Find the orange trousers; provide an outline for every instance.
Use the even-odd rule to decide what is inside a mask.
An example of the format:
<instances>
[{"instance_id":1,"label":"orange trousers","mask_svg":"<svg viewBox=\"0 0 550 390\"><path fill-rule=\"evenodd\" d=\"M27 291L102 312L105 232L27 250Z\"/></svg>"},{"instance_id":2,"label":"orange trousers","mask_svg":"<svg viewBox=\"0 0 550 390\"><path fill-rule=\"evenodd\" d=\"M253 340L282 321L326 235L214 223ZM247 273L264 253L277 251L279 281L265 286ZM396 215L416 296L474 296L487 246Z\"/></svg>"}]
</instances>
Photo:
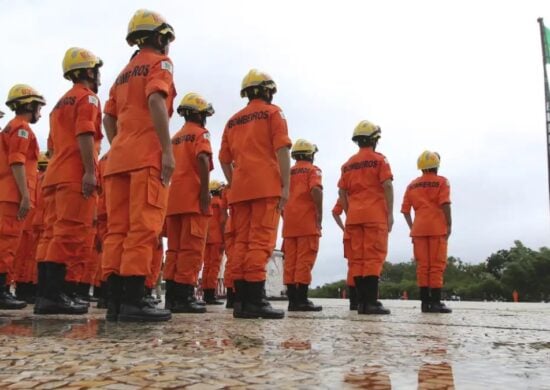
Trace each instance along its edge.
<instances>
[{"instance_id":1,"label":"orange trousers","mask_svg":"<svg viewBox=\"0 0 550 390\"><path fill-rule=\"evenodd\" d=\"M224 267L224 284L226 288L234 288L233 277L233 269L234 263L233 259L234 239L234 234L233 229L231 223L231 217L229 217L226 223L224 235L224 240L226 260Z\"/></svg>"},{"instance_id":2,"label":"orange trousers","mask_svg":"<svg viewBox=\"0 0 550 390\"><path fill-rule=\"evenodd\" d=\"M204 256L204 265L202 273L202 289L216 289L218 282L218 276L220 271L221 263L223 256L223 243L211 243L206 245Z\"/></svg>"},{"instance_id":3,"label":"orange trousers","mask_svg":"<svg viewBox=\"0 0 550 390\"><path fill-rule=\"evenodd\" d=\"M283 242L284 262L284 271L283 282L285 285L294 284L303 284L310 285L312 277L311 274L317 256L319 245L319 235L310 235L312 236L293 237L285 238Z\"/></svg>"},{"instance_id":4,"label":"orange trousers","mask_svg":"<svg viewBox=\"0 0 550 390\"><path fill-rule=\"evenodd\" d=\"M101 255L98 249L97 240L96 234L94 234L90 241L93 245L87 250L87 255L84 260L84 268L79 281L81 283L93 285L95 282L96 276L101 264Z\"/></svg>"},{"instance_id":5,"label":"orange trousers","mask_svg":"<svg viewBox=\"0 0 550 390\"><path fill-rule=\"evenodd\" d=\"M153 256L151 268L151 273L146 278L145 284L146 288L155 288L161 271L164 249L162 238L159 238L159 244L153 253Z\"/></svg>"},{"instance_id":6,"label":"orange trousers","mask_svg":"<svg viewBox=\"0 0 550 390\"><path fill-rule=\"evenodd\" d=\"M107 231L107 214L100 214L97 216L96 233L96 241L95 245L98 252L99 258L98 266L95 273L93 285L99 287L102 281L106 281L102 279L103 259L103 245L104 241Z\"/></svg>"},{"instance_id":7,"label":"orange trousers","mask_svg":"<svg viewBox=\"0 0 550 390\"><path fill-rule=\"evenodd\" d=\"M413 237L413 244L414 254L417 264L417 283L419 287L439 288L443 287L443 276L447 262L447 240L446 236L427 236L425 237Z\"/></svg>"},{"instance_id":8,"label":"orange trousers","mask_svg":"<svg viewBox=\"0 0 550 390\"><path fill-rule=\"evenodd\" d=\"M181 214L171 215L166 218L168 244L167 260L170 252L170 261L173 262L165 275L167 280L172 280L179 284L197 285L198 277L202 266L208 228L209 216L188 213L190 214Z\"/></svg>"},{"instance_id":9,"label":"orange trousers","mask_svg":"<svg viewBox=\"0 0 550 390\"><path fill-rule=\"evenodd\" d=\"M351 270L351 264L349 258L350 258L351 248L351 240L348 238L344 238L343 242L344 250L344 258L346 259L347 263L347 272L346 285L348 286L355 287L355 283Z\"/></svg>"},{"instance_id":10,"label":"orange trousers","mask_svg":"<svg viewBox=\"0 0 550 390\"><path fill-rule=\"evenodd\" d=\"M233 251L233 280L244 280L248 282L266 281L266 267L275 246L280 215L277 209L279 197L270 197L251 200L236 203L232 205L233 209L232 221L235 233L235 239Z\"/></svg>"},{"instance_id":11,"label":"orange trousers","mask_svg":"<svg viewBox=\"0 0 550 390\"><path fill-rule=\"evenodd\" d=\"M31 209L25 219L23 229L17 250L14 258L13 273L13 278L15 282L26 283L30 283L34 281L35 272L32 271L36 266L35 258L38 233L33 228L33 224L32 224L35 212L35 209Z\"/></svg>"},{"instance_id":12,"label":"orange trousers","mask_svg":"<svg viewBox=\"0 0 550 390\"><path fill-rule=\"evenodd\" d=\"M17 221L17 215L19 208L19 204L12 202L0 202L0 274L8 273L8 283L11 283L11 279L13 278L13 270L14 260L24 225L24 221Z\"/></svg>"},{"instance_id":13,"label":"orange trousers","mask_svg":"<svg viewBox=\"0 0 550 390\"><path fill-rule=\"evenodd\" d=\"M387 253L388 239L388 232L387 225L383 224L360 224L356 225L349 225L345 227L349 233L351 246L349 262L352 277L361 276L380 276Z\"/></svg>"},{"instance_id":14,"label":"orange trousers","mask_svg":"<svg viewBox=\"0 0 550 390\"><path fill-rule=\"evenodd\" d=\"M102 263L104 280L113 273L123 276L148 276L152 271L153 253L158 246L159 235L162 229L167 206L168 188L163 186L160 179L160 172L153 168L144 168L138 170L111 175L105 178L105 187L108 229L103 245L103 258Z\"/></svg>"}]
</instances>

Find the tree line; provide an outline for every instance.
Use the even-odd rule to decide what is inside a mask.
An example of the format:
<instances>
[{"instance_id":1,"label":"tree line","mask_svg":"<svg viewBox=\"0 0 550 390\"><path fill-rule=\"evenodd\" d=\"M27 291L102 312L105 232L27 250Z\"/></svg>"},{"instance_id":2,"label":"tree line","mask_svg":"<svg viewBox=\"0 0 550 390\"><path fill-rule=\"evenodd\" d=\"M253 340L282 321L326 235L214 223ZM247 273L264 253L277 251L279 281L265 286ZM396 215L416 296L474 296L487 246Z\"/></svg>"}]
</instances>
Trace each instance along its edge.
<instances>
[{"instance_id":1,"label":"tree line","mask_svg":"<svg viewBox=\"0 0 550 390\"><path fill-rule=\"evenodd\" d=\"M509 249L500 250L492 254L483 262L479 264L471 264L463 262L460 258L448 257L448 263L444 276L443 296L447 299L458 296L462 300L481 300L512 301L512 295L514 290L518 292L519 300L533 302L550 301L550 249L545 247L541 248L537 251L524 246L520 241L515 241L514 246ZM380 299L398 299L406 295L411 299L419 299L419 293L416 281L416 263L412 261L397 263L385 262L381 277L380 292ZM333 282L311 290L310 297L333 298L341 297L345 287L345 280Z\"/></svg>"}]
</instances>

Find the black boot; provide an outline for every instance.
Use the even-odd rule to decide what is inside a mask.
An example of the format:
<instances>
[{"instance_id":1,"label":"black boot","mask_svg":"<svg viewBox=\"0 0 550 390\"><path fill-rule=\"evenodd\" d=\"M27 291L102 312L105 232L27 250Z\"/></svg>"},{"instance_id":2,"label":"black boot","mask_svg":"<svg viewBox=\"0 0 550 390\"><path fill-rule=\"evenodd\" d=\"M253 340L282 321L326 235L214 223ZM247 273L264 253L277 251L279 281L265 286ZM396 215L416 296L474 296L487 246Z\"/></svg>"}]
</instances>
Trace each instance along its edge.
<instances>
[{"instance_id":1,"label":"black boot","mask_svg":"<svg viewBox=\"0 0 550 390\"><path fill-rule=\"evenodd\" d=\"M357 299L357 308L358 314L365 314L364 311L365 311L366 295L365 278L361 276L356 276L358 277L354 277Z\"/></svg>"},{"instance_id":2,"label":"black boot","mask_svg":"<svg viewBox=\"0 0 550 390\"><path fill-rule=\"evenodd\" d=\"M79 287L77 282L65 281L64 283L64 287L63 291L65 294L67 296L77 304L80 305L84 305L88 307L91 304L78 294L78 287Z\"/></svg>"},{"instance_id":3,"label":"black boot","mask_svg":"<svg viewBox=\"0 0 550 390\"><path fill-rule=\"evenodd\" d=\"M164 309L167 310L171 310L174 304L174 293L173 291L175 282L171 280L165 280L165 304Z\"/></svg>"},{"instance_id":4,"label":"black boot","mask_svg":"<svg viewBox=\"0 0 550 390\"><path fill-rule=\"evenodd\" d=\"M15 285L15 298L21 301L26 301L27 297L29 293L28 289L29 283L21 282L16 282Z\"/></svg>"},{"instance_id":5,"label":"black boot","mask_svg":"<svg viewBox=\"0 0 550 390\"><path fill-rule=\"evenodd\" d=\"M174 296L174 303L171 309L172 313L196 313L200 314L206 312L206 307L197 303L194 297L194 286L190 285L173 282Z\"/></svg>"},{"instance_id":6,"label":"black boot","mask_svg":"<svg viewBox=\"0 0 550 390\"><path fill-rule=\"evenodd\" d=\"M49 262L41 262L42 274L39 274L39 277L45 278L45 282L39 281L42 296L38 297L34 309L34 314L85 314L89 311L87 305L83 305L76 303L67 296L63 291L65 285L64 281L66 273L66 268L64 264Z\"/></svg>"},{"instance_id":7,"label":"black boot","mask_svg":"<svg viewBox=\"0 0 550 390\"><path fill-rule=\"evenodd\" d=\"M208 305L223 305L223 302L216 299L215 290L216 289L205 289L204 292L204 300L207 306Z\"/></svg>"},{"instance_id":8,"label":"black boot","mask_svg":"<svg viewBox=\"0 0 550 390\"><path fill-rule=\"evenodd\" d=\"M421 313L425 313L429 312L430 306L430 289L427 287L420 287Z\"/></svg>"},{"instance_id":9,"label":"black boot","mask_svg":"<svg viewBox=\"0 0 550 390\"><path fill-rule=\"evenodd\" d=\"M233 308L234 296L234 292L232 288L227 288L226 291L226 309L231 309Z\"/></svg>"},{"instance_id":10,"label":"black boot","mask_svg":"<svg viewBox=\"0 0 550 390\"><path fill-rule=\"evenodd\" d=\"M157 298L152 295L153 293L153 289L151 288L145 288L145 291L144 300L150 303L151 305L156 307L157 304L160 303Z\"/></svg>"},{"instance_id":11,"label":"black boot","mask_svg":"<svg viewBox=\"0 0 550 390\"><path fill-rule=\"evenodd\" d=\"M371 314L386 315L391 313L390 310L385 308L382 303L377 300L378 296L378 288L379 278L376 276L367 276L363 278L364 295L365 301L362 310L359 314Z\"/></svg>"},{"instance_id":12,"label":"black boot","mask_svg":"<svg viewBox=\"0 0 550 390\"><path fill-rule=\"evenodd\" d=\"M308 285L304 284L298 284L296 288L296 304L293 311L312 311L316 312L318 311L322 311L322 306L314 305L313 302L308 299Z\"/></svg>"},{"instance_id":13,"label":"black boot","mask_svg":"<svg viewBox=\"0 0 550 390\"><path fill-rule=\"evenodd\" d=\"M78 296L78 297L87 302L97 302L97 298L93 297L95 296L90 295L90 292L91 284L85 283L78 283L77 285L76 292Z\"/></svg>"},{"instance_id":14,"label":"black boot","mask_svg":"<svg viewBox=\"0 0 550 390\"><path fill-rule=\"evenodd\" d=\"M285 314L283 310L274 309L271 305L263 296L265 281L253 282L245 281L245 300L243 304L242 318L252 318L275 319L283 319Z\"/></svg>"},{"instance_id":15,"label":"black boot","mask_svg":"<svg viewBox=\"0 0 550 390\"><path fill-rule=\"evenodd\" d=\"M6 285L7 281L7 273L2 273L0 276L0 309L5 310L17 310L25 308L28 304L24 301L17 300L11 293L9 290L9 286Z\"/></svg>"},{"instance_id":16,"label":"black boot","mask_svg":"<svg viewBox=\"0 0 550 390\"><path fill-rule=\"evenodd\" d=\"M243 318L243 307L246 297L246 293L245 289L246 285L244 280L234 280L234 291L233 314L233 318Z\"/></svg>"},{"instance_id":17,"label":"black boot","mask_svg":"<svg viewBox=\"0 0 550 390\"><path fill-rule=\"evenodd\" d=\"M154 322L167 321L171 319L171 314L169 310L157 309L144 300L145 288L145 276L127 276L122 278L123 280L124 289L120 307L120 311L117 319L122 322Z\"/></svg>"},{"instance_id":18,"label":"black boot","mask_svg":"<svg viewBox=\"0 0 550 390\"><path fill-rule=\"evenodd\" d=\"M38 298L45 297L45 290L47 286L48 280L48 264L50 263L42 262L37 262L37 274L38 280L37 284L36 297Z\"/></svg>"},{"instance_id":19,"label":"black boot","mask_svg":"<svg viewBox=\"0 0 550 390\"><path fill-rule=\"evenodd\" d=\"M355 286L348 286L349 306L349 310L357 310L358 308L357 291Z\"/></svg>"},{"instance_id":20,"label":"black boot","mask_svg":"<svg viewBox=\"0 0 550 390\"><path fill-rule=\"evenodd\" d=\"M123 293L123 280L121 276L115 274L111 274L107 279L105 286L106 293L105 294L106 306L107 310L106 315L106 320L112 322L117 321L120 310L120 306Z\"/></svg>"},{"instance_id":21,"label":"black boot","mask_svg":"<svg viewBox=\"0 0 550 390\"><path fill-rule=\"evenodd\" d=\"M451 309L441 302L441 289L439 288L432 288L430 292L431 294L431 302L429 310L430 313L452 313L452 309Z\"/></svg>"},{"instance_id":22,"label":"black boot","mask_svg":"<svg viewBox=\"0 0 550 390\"><path fill-rule=\"evenodd\" d=\"M298 311L296 310L295 310L297 306L297 291L296 284L287 284L286 287L287 287L288 307L288 311Z\"/></svg>"}]
</instances>

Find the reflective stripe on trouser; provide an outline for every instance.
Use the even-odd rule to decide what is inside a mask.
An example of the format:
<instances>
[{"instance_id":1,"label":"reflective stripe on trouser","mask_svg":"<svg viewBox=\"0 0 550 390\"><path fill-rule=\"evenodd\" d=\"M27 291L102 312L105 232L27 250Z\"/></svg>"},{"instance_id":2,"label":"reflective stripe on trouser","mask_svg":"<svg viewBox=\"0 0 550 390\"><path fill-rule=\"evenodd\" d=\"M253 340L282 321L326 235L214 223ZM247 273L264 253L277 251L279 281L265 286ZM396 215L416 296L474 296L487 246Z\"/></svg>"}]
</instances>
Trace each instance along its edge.
<instances>
[{"instance_id":1,"label":"reflective stripe on trouser","mask_svg":"<svg viewBox=\"0 0 550 390\"><path fill-rule=\"evenodd\" d=\"M277 235L277 231L280 215L277 209L279 197L269 197L240 202L233 204L233 213L232 217L235 234L235 239L233 251L233 259L234 263L233 272L233 280L244 280L248 282L256 282L266 280L266 267L275 246Z\"/></svg>"},{"instance_id":2,"label":"reflective stripe on trouser","mask_svg":"<svg viewBox=\"0 0 550 390\"><path fill-rule=\"evenodd\" d=\"M47 243L47 250L45 256L46 261L61 263L66 265L67 273L64 280L78 283L84 271L85 263L92 245L93 229L93 219L97 201L96 194L87 199L82 196L82 183L63 183L53 186L49 186L54 193L46 206L51 209L46 212L49 222L53 221L53 225L46 228L52 231L51 239Z\"/></svg>"},{"instance_id":3,"label":"reflective stripe on trouser","mask_svg":"<svg viewBox=\"0 0 550 390\"><path fill-rule=\"evenodd\" d=\"M352 277L361 276L380 276L387 253L388 237L388 232L387 225L383 224L360 224L356 225L348 225L346 228L349 234L351 242L350 258L349 260Z\"/></svg>"},{"instance_id":4,"label":"reflective stripe on trouser","mask_svg":"<svg viewBox=\"0 0 550 390\"><path fill-rule=\"evenodd\" d=\"M12 202L0 202L0 273L13 274L13 264L15 255L18 248L21 235L24 225L24 221L17 221L17 215L19 208L19 204Z\"/></svg>"},{"instance_id":5,"label":"reflective stripe on trouser","mask_svg":"<svg viewBox=\"0 0 550 390\"><path fill-rule=\"evenodd\" d=\"M166 221L168 244L168 250L175 253L175 265L173 280L178 283L185 284L196 285L202 265L208 227L208 222L210 217L200 214L178 214L167 216Z\"/></svg>"},{"instance_id":6,"label":"reflective stripe on trouser","mask_svg":"<svg viewBox=\"0 0 550 390\"><path fill-rule=\"evenodd\" d=\"M162 229L167 205L168 188L163 186L160 179L160 172L153 168L144 168L138 170L110 175L105 178L106 203L108 231L105 238L103 248L104 252L102 264L104 279L113 273L123 276L146 276L150 274L153 256L153 252L158 245L159 235Z\"/></svg>"},{"instance_id":7,"label":"reflective stripe on trouser","mask_svg":"<svg viewBox=\"0 0 550 390\"><path fill-rule=\"evenodd\" d=\"M414 256L416 260L417 270L417 283L419 287L441 288L443 285L443 276L447 262L447 240L446 236L428 236L424 237L413 237L413 242Z\"/></svg>"},{"instance_id":8,"label":"reflective stripe on trouser","mask_svg":"<svg viewBox=\"0 0 550 390\"><path fill-rule=\"evenodd\" d=\"M161 238L159 238L159 244L153 252L153 256L151 268L151 273L146 277L145 286L148 288L153 288L156 286L161 269L162 265L163 255L164 249Z\"/></svg>"},{"instance_id":9,"label":"reflective stripe on trouser","mask_svg":"<svg viewBox=\"0 0 550 390\"><path fill-rule=\"evenodd\" d=\"M202 273L202 289L217 289L219 270L220 272L221 263L223 255L222 244L220 243L213 243L211 244L207 244L205 249L204 256L204 265Z\"/></svg>"},{"instance_id":10,"label":"reflective stripe on trouser","mask_svg":"<svg viewBox=\"0 0 550 390\"><path fill-rule=\"evenodd\" d=\"M283 282L285 285L292 284L304 284L309 285L312 279L311 274L317 255L319 246L319 235L285 238L283 242L284 262L284 273Z\"/></svg>"}]
</instances>

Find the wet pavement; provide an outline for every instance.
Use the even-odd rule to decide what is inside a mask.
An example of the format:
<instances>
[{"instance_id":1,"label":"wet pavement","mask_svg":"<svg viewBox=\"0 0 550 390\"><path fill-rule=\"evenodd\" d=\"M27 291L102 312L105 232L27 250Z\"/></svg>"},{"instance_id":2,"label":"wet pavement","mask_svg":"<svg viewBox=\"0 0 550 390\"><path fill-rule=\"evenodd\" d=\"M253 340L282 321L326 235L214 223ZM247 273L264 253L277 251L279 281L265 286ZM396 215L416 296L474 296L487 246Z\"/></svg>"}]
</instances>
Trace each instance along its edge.
<instances>
[{"instance_id":1,"label":"wet pavement","mask_svg":"<svg viewBox=\"0 0 550 390\"><path fill-rule=\"evenodd\" d=\"M235 320L228 309L209 306L207 314L176 314L171 322L160 324L107 324L103 319L104 312L93 308L88 316L33 316L31 307L21 311L0 311L0 388L73 389L99 388L117 390L148 388L186 388L193 389L260 388L473 389L550 389L550 304L530 304L453 302L449 305L455 310L451 315L420 314L418 301L383 301L393 311L391 316L360 316L347 310L347 302L342 300L313 300L325 307L321 313L287 313L285 320ZM286 302L275 302L274 306L285 308Z\"/></svg>"}]
</instances>

